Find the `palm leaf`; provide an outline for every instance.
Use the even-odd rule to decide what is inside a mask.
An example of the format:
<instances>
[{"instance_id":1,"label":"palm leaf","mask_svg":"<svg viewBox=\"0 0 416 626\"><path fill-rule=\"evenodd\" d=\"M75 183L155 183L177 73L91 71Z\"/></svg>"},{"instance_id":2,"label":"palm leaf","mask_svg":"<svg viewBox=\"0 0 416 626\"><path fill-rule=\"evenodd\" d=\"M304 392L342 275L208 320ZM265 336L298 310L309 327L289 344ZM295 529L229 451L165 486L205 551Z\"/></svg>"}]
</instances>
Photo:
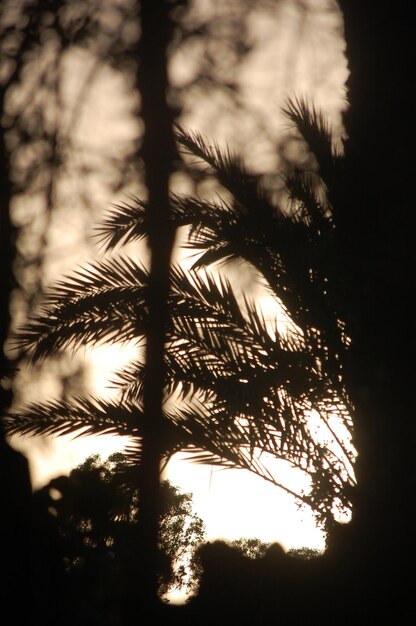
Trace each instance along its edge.
<instances>
[{"instance_id":1,"label":"palm leaf","mask_svg":"<svg viewBox=\"0 0 416 626\"><path fill-rule=\"evenodd\" d=\"M215 142L210 145L202 134L195 132L187 132L178 125L175 135L178 143L187 153L200 159L206 166L209 172L217 178L221 185L231 193L237 204L244 210L255 210L258 217L271 211L275 213L279 211L277 207L273 206L270 202L264 189L259 183L258 177L251 175L246 169L241 159L227 147L223 149Z\"/></svg>"},{"instance_id":2,"label":"palm leaf","mask_svg":"<svg viewBox=\"0 0 416 626\"><path fill-rule=\"evenodd\" d=\"M4 422L6 430L9 435L28 435L33 436L56 435L71 435L77 437L81 436L102 435L137 436L140 419L139 411L118 403L106 401L99 398L87 398L79 397L67 402L59 400L53 400L39 404L30 403L18 411L12 412L6 417Z\"/></svg>"},{"instance_id":3,"label":"palm leaf","mask_svg":"<svg viewBox=\"0 0 416 626\"><path fill-rule=\"evenodd\" d=\"M323 179L329 182L332 178L335 163L338 157L334 153L332 135L332 131L326 117L304 98L294 98L287 101L286 107L283 108L283 113L291 120L302 136L317 159Z\"/></svg>"},{"instance_id":4,"label":"palm leaf","mask_svg":"<svg viewBox=\"0 0 416 626\"><path fill-rule=\"evenodd\" d=\"M95 236L98 242L102 244L107 252L111 251L118 246L135 241L140 240L146 236L148 231L146 205L147 204L135 196L132 196L129 202L113 205L112 211L108 212L106 217L96 229Z\"/></svg>"}]
</instances>

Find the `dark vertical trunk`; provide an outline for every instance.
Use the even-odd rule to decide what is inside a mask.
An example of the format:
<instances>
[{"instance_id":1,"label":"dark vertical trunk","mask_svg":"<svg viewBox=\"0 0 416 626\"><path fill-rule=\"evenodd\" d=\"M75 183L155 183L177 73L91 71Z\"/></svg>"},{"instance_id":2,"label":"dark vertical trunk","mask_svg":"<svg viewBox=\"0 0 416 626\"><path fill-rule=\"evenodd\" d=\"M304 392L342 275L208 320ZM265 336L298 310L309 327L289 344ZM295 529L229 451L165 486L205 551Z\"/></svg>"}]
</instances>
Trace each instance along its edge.
<instances>
[{"instance_id":1,"label":"dark vertical trunk","mask_svg":"<svg viewBox=\"0 0 416 626\"><path fill-rule=\"evenodd\" d=\"M411 509L415 483L413 452L415 433L412 411L411 297L413 264L410 257L410 237L414 227L411 218L414 127L411 91L414 68L414 24L410 3L354 0L340 0L339 5L343 12L350 74L348 89L350 108L345 117L348 140L346 144L346 186L333 200L338 210L337 224L345 254L345 274L350 281L344 305L352 336L351 354L346 369L347 384L356 407L355 428L358 453L357 472L358 485L352 524L336 549L351 552L357 593L371 607L403 609L406 598L406 571L403 566L411 541Z\"/></svg>"},{"instance_id":2,"label":"dark vertical trunk","mask_svg":"<svg viewBox=\"0 0 416 626\"><path fill-rule=\"evenodd\" d=\"M0 411L2 415L8 409L11 403L12 395L11 390L8 386L10 379L10 366L4 351L5 343L9 332L10 322L10 298L14 283L13 268L15 256L15 230L12 226L10 215L10 209L11 191L9 178L8 157L5 146L3 129L0 129L0 251L1 284L0 299L0 382ZM0 98L0 111L3 111L4 96L3 89ZM0 436L4 441L4 435L1 422L0 423Z\"/></svg>"},{"instance_id":3,"label":"dark vertical trunk","mask_svg":"<svg viewBox=\"0 0 416 626\"><path fill-rule=\"evenodd\" d=\"M31 25L39 4L35 1L23 10L28 20L26 28L21 32L22 38L18 37L20 48L15 51L15 63L9 76L4 76L0 88L0 511L0 533L3 579L0 592L1 610L7 622L9 617L8 608L13 605L14 620L20 623L27 623L31 616L30 588L32 580L31 564L32 530L31 518L32 502L32 488L28 461L26 457L9 445L3 427L3 417L13 403L12 372L14 365L10 360L5 350L5 343L10 333L11 317L10 307L12 293L16 285L14 270L17 251L16 246L16 229L13 225L11 217L11 203L13 192L11 180L10 155L5 144L5 130L2 124L5 101L8 89L18 80L24 60L24 54L28 49L33 37ZM6 26L2 23L1 42L2 46L9 33ZM10 68L4 58L5 75ZM17 603L13 600L17 598L21 600Z\"/></svg>"},{"instance_id":4,"label":"dark vertical trunk","mask_svg":"<svg viewBox=\"0 0 416 626\"><path fill-rule=\"evenodd\" d=\"M15 230L10 219L11 190L8 153L5 146L3 129L0 129L0 270L1 274L0 295L0 510L0 548L2 560L3 580L1 587L1 599L6 601L20 596L23 600L15 609L15 616L18 620L28 621L28 599L27 594L30 577L29 564L30 536L31 484L27 459L20 453L12 448L6 440L2 422L2 418L12 403L11 372L11 364L5 352L5 344L10 328L10 299L14 285L14 274L13 269L16 251L15 240ZM3 110L4 93L2 88L0 95L0 114ZM5 606L2 602L1 610L5 611Z\"/></svg>"},{"instance_id":5,"label":"dark vertical trunk","mask_svg":"<svg viewBox=\"0 0 416 626\"><path fill-rule=\"evenodd\" d=\"M145 425L143 433L142 464L140 470L140 517L141 549L138 557L141 561L142 571L140 596L146 604L155 605L157 596L157 583L159 496L161 450L163 435L163 416L162 411L164 379L164 349L166 329L168 321L168 303L170 260L174 237L174 230L169 215L169 181L175 152L172 123L172 113L167 102L168 79L167 74L167 49L170 37L169 1L143 0L141 4L141 25L142 31L139 54L139 87L141 95L142 113L145 129L142 149L148 193L148 204L149 244L151 256L150 279L148 293L149 321L146 352L146 368L144 384L144 403Z\"/></svg>"}]
</instances>

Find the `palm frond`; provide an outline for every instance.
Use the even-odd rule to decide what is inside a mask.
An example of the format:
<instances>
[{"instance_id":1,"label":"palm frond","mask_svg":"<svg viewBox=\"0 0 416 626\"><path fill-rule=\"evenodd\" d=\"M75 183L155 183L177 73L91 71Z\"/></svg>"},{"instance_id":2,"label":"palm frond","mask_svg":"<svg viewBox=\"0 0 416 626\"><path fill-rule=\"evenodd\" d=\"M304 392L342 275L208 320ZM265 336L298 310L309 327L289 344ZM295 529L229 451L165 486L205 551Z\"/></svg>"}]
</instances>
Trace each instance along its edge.
<instances>
[{"instance_id":1,"label":"palm frond","mask_svg":"<svg viewBox=\"0 0 416 626\"><path fill-rule=\"evenodd\" d=\"M142 406L143 398L143 389L145 366L141 361L135 360L127 366L116 372L110 382L110 386L119 391L119 395L120 403L133 404L137 406Z\"/></svg>"},{"instance_id":2,"label":"palm frond","mask_svg":"<svg viewBox=\"0 0 416 626\"><path fill-rule=\"evenodd\" d=\"M314 155L317 159L323 180L328 183L332 180L334 168L339 157L334 150L332 136L332 130L328 121L321 111L320 111L305 98L300 97L288 99L286 105L283 109L283 113L291 120L300 133Z\"/></svg>"},{"instance_id":3,"label":"palm frond","mask_svg":"<svg viewBox=\"0 0 416 626\"><path fill-rule=\"evenodd\" d=\"M103 245L105 252L111 252L117 247L145 238L148 234L147 213L147 203L134 196L130 196L129 201L114 205L107 213L105 218L96 229L95 236L99 244ZM210 220L215 229L215 203L174 193L170 193L171 217L176 227L188 225L192 227L198 224L201 215L204 214L206 220Z\"/></svg>"},{"instance_id":4,"label":"palm frond","mask_svg":"<svg viewBox=\"0 0 416 626\"><path fill-rule=\"evenodd\" d=\"M200 274L192 270L188 271L183 270L179 265L171 269L171 286L175 307L188 304L191 308L184 307L180 312L179 318L186 317L202 317L205 311L205 317L215 319L220 323L233 322L237 324L243 323L243 316L236 296L230 282L223 277L219 276L214 277L208 273Z\"/></svg>"},{"instance_id":5,"label":"palm frond","mask_svg":"<svg viewBox=\"0 0 416 626\"><path fill-rule=\"evenodd\" d=\"M178 143L189 154L198 158L207 167L209 172L217 178L221 185L231 193L240 209L245 212L255 212L258 217L265 213L280 213L279 208L270 202L264 189L260 184L258 178L248 172L240 157L231 151L228 147L222 148L215 142L210 144L200 132L188 132L178 125L175 135Z\"/></svg>"},{"instance_id":6,"label":"palm frond","mask_svg":"<svg viewBox=\"0 0 416 626\"><path fill-rule=\"evenodd\" d=\"M78 397L67 402L59 400L53 400L38 404L30 403L18 411L11 412L4 420L4 425L8 435L28 435L32 436L53 435L71 435L75 437L94 435L112 435L138 437L141 416L139 409L128 407L115 402L104 401L103 399Z\"/></svg>"},{"instance_id":7,"label":"palm frond","mask_svg":"<svg viewBox=\"0 0 416 626\"><path fill-rule=\"evenodd\" d=\"M334 225L330 208L325 195L325 189L321 189L321 184L317 176L312 172L305 172L295 168L293 172L284 176L285 188L289 195L290 202L289 207L290 214L294 220L300 220L305 221L310 229L317 230L328 237L333 233Z\"/></svg>"},{"instance_id":8,"label":"palm frond","mask_svg":"<svg viewBox=\"0 0 416 626\"><path fill-rule=\"evenodd\" d=\"M54 287L48 290L44 297L44 306L49 307L63 301L67 301L93 293L107 289L117 288L121 286L128 287L136 287L144 284L147 280L147 271L142 264L140 264L126 256L122 257L114 257L104 261L93 262L75 271L64 281L57 281Z\"/></svg>"},{"instance_id":9,"label":"palm frond","mask_svg":"<svg viewBox=\"0 0 416 626\"><path fill-rule=\"evenodd\" d=\"M238 211L226 204L204 204L204 211L194 225L189 237L189 246L204 250L193 266L196 271L216 263L237 259L244 260L257 269L267 282L274 297L279 299L295 325L304 329L319 328L325 337L325 341L332 344L334 354L344 350L338 322L339 315L334 304L335 300L327 274L331 277L337 265L330 260L337 258L332 233L332 226L328 217L324 214L314 197L314 203L308 198L308 219L298 220L289 215L278 219L271 213L263 215L263 219ZM298 185L305 195L313 190ZM212 215L206 217L211 209Z\"/></svg>"},{"instance_id":10,"label":"palm frond","mask_svg":"<svg viewBox=\"0 0 416 626\"><path fill-rule=\"evenodd\" d=\"M145 334L147 323L146 290L147 275L142 266L127 258L94 263L83 269L77 271L67 279L59 282L56 286L45 294L43 312L34 316L20 329L14 343L17 347L26 351L33 362L39 361L59 350L109 342L123 343L139 338Z\"/></svg>"},{"instance_id":11,"label":"palm frond","mask_svg":"<svg viewBox=\"0 0 416 626\"><path fill-rule=\"evenodd\" d=\"M143 239L147 235L148 229L147 222L146 203L135 196L131 196L130 201L114 205L111 211L108 212L106 217L96 229L95 236L96 240L101 244L107 252L114 250L117 246Z\"/></svg>"}]
</instances>

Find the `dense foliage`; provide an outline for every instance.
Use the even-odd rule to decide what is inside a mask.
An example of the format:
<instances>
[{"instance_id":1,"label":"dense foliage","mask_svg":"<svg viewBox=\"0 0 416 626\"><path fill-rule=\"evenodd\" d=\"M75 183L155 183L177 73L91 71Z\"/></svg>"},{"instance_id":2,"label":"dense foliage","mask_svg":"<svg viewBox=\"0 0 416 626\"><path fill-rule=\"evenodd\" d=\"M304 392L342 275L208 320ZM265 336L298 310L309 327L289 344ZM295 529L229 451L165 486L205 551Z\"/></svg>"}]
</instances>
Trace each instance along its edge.
<instances>
[{"instance_id":1,"label":"dense foliage","mask_svg":"<svg viewBox=\"0 0 416 626\"><path fill-rule=\"evenodd\" d=\"M69 476L59 476L34 494L34 519L35 525L34 544L38 548L36 563L42 583L54 571L55 585L59 579L61 585L58 596L65 596L69 589L73 590L71 597L77 599L77 610L96 611L105 611L105 607L120 613L120 606L134 589L136 579L135 573L141 558L134 548L140 502L137 489L132 482L131 472L124 456L117 452L103 462L98 455L91 456L81 465L72 470ZM161 483L162 514L160 527L159 592L162 596L172 588L191 589L196 580L195 548L204 540L204 523L193 511L191 495L182 493L167 480ZM59 603L65 604L65 599L61 597Z\"/></svg>"}]
</instances>

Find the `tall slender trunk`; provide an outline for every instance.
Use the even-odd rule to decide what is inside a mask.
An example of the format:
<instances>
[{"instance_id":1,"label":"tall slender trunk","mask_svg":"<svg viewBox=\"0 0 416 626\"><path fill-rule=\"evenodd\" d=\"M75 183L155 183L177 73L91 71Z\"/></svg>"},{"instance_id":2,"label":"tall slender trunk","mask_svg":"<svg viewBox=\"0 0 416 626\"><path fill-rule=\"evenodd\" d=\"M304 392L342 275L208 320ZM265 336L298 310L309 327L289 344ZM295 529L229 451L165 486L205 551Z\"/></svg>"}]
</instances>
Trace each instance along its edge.
<instances>
[{"instance_id":1,"label":"tall slender trunk","mask_svg":"<svg viewBox=\"0 0 416 626\"><path fill-rule=\"evenodd\" d=\"M5 602L20 594L23 600L16 609L15 616L18 621L26 622L29 617L29 603L27 594L30 582L30 535L31 485L28 462L25 456L12 448L6 439L2 422L2 418L11 405L13 397L11 385L11 364L5 352L5 345L10 329L11 318L10 311L10 300L14 285L14 263L16 254L15 231L10 216L11 194L9 159L4 140L4 132L1 127L0 132L0 270L1 274L0 297L0 505L2 512L0 516L0 536L2 560L2 566L5 576L1 591L0 598L5 601L1 606L1 610L5 612ZM5 92L3 87L0 91L0 115L3 110Z\"/></svg>"},{"instance_id":2,"label":"tall slender trunk","mask_svg":"<svg viewBox=\"0 0 416 626\"><path fill-rule=\"evenodd\" d=\"M144 383L144 403L145 425L142 443L142 462L140 470L140 520L141 548L138 557L142 563L141 598L147 604L154 605L157 597L157 575L160 496L160 468L163 434L163 391L165 379L164 366L164 346L169 313L168 304L170 262L175 232L169 214L169 182L175 151L172 123L174 118L167 102L168 79L167 74L167 49L170 38L171 25L169 15L169 2L165 0L141 0L141 37L139 53L139 84L142 106L142 117L145 128L142 151L148 195L148 238L151 257L150 278L148 293L149 320L146 351L146 369Z\"/></svg>"},{"instance_id":3,"label":"tall slender trunk","mask_svg":"<svg viewBox=\"0 0 416 626\"><path fill-rule=\"evenodd\" d=\"M3 129L0 129L0 252L1 283L0 300L0 398L0 415L9 408L12 396L11 390L7 388L5 380L9 373L9 364L4 349L10 326L10 299L14 283L13 268L15 257L15 230L12 225L10 217L10 207L11 193L8 162L8 156L5 145ZM4 92L2 88L0 96L0 112L4 111ZM4 440L3 427L0 421L0 438Z\"/></svg>"}]
</instances>

